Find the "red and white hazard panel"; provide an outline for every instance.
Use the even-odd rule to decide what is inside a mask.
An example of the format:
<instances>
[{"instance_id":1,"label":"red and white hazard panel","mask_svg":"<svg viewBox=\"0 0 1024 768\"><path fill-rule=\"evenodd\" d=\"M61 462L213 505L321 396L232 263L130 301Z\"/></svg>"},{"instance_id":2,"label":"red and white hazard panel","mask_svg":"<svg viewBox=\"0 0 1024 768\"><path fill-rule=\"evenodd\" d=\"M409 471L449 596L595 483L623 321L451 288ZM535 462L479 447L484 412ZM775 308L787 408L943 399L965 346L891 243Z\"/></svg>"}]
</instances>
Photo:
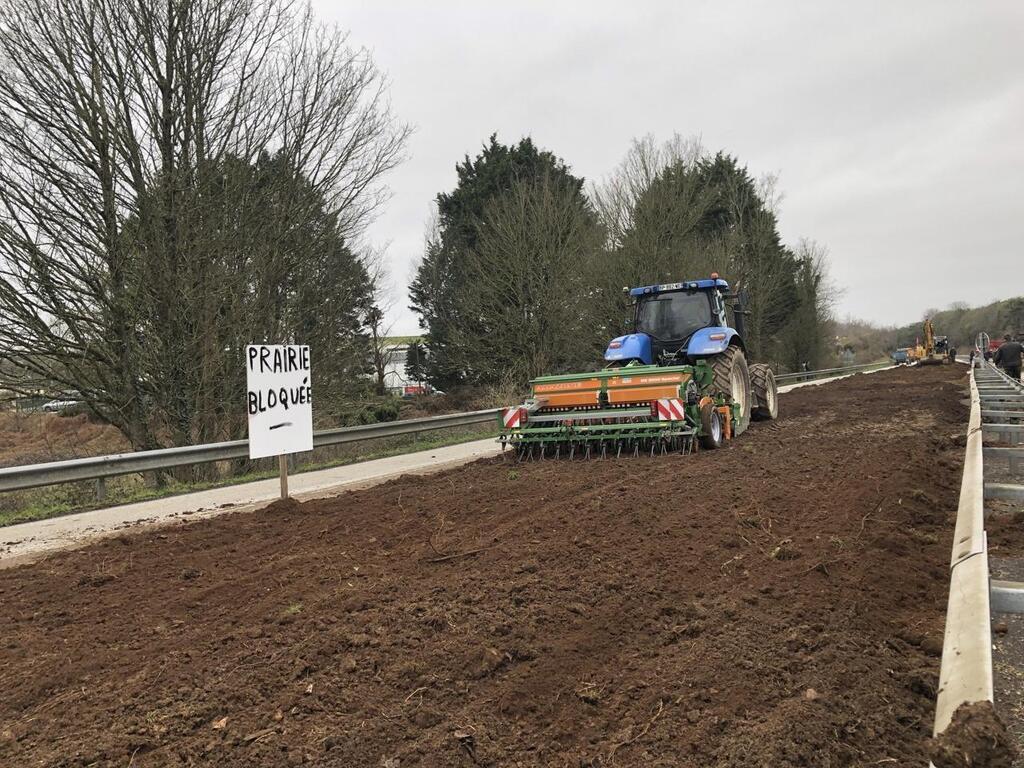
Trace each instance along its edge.
<instances>
[{"instance_id":1,"label":"red and white hazard panel","mask_svg":"<svg viewBox=\"0 0 1024 768\"><path fill-rule=\"evenodd\" d=\"M670 421L685 420L685 413L683 401L677 398L662 398L655 401L655 408L659 421Z\"/></svg>"},{"instance_id":2,"label":"red and white hazard panel","mask_svg":"<svg viewBox=\"0 0 1024 768\"><path fill-rule=\"evenodd\" d=\"M514 429L520 427L525 413L525 409L521 407L511 407L504 409L502 416L503 422L506 429Z\"/></svg>"}]
</instances>

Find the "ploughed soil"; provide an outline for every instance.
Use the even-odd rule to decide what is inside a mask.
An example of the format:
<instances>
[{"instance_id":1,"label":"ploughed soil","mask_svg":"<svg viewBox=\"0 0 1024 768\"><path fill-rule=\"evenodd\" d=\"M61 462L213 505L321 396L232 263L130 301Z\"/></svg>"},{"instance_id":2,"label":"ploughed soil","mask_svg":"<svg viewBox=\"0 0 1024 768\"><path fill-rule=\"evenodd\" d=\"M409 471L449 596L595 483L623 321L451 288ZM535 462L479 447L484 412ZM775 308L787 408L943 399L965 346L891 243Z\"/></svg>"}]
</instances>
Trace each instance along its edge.
<instances>
[{"instance_id":1,"label":"ploughed soil","mask_svg":"<svg viewBox=\"0 0 1024 768\"><path fill-rule=\"evenodd\" d=\"M934 366L861 375L783 395L779 421L757 425L726 448L688 456L523 463L490 459L430 477L407 477L367 490L118 537L4 573L0 579L0 765L205 766L643 766L905 766L926 764L941 650L950 539L961 474L965 373L961 366Z\"/></svg>"}]
</instances>

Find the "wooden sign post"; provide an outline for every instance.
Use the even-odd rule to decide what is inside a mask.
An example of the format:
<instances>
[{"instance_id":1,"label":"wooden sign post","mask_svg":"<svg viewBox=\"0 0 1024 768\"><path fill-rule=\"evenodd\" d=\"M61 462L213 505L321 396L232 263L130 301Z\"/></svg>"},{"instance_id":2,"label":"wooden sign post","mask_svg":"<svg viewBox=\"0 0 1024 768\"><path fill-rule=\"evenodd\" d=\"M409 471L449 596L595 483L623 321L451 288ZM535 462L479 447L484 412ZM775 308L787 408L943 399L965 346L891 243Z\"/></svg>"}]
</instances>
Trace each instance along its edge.
<instances>
[{"instance_id":1,"label":"wooden sign post","mask_svg":"<svg viewBox=\"0 0 1024 768\"><path fill-rule=\"evenodd\" d=\"M280 491L281 500L289 498L288 487L288 460L286 455L279 455Z\"/></svg>"}]
</instances>

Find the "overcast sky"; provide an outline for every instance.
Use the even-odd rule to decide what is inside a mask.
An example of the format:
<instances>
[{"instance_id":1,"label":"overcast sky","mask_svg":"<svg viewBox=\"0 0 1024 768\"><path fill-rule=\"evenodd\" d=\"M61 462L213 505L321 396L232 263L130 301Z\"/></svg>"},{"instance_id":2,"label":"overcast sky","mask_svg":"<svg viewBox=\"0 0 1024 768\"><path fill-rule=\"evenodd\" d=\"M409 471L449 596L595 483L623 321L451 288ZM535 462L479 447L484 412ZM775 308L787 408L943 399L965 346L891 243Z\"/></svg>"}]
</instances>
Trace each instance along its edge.
<instances>
[{"instance_id":1,"label":"overcast sky","mask_svg":"<svg viewBox=\"0 0 1024 768\"><path fill-rule=\"evenodd\" d=\"M406 309L405 288L419 257L434 195L455 185L454 165L467 153L475 155L492 131L507 144L527 135L568 162L578 175L598 181L621 160L632 138L700 135L706 148L734 153L755 175L778 172L784 196L779 224L786 243L809 237L829 247L832 279L844 290L837 312L885 324L918 321L926 308L963 300L973 305L1024 293L1022 249L1024 220L1024 2L862 2L558 2L348 1L312 0L319 15L351 31L351 43L367 47L390 78L394 113L415 127L408 161L388 178L394 197L368 234L374 243L386 244L398 300L396 332L416 333L415 317Z\"/></svg>"}]
</instances>

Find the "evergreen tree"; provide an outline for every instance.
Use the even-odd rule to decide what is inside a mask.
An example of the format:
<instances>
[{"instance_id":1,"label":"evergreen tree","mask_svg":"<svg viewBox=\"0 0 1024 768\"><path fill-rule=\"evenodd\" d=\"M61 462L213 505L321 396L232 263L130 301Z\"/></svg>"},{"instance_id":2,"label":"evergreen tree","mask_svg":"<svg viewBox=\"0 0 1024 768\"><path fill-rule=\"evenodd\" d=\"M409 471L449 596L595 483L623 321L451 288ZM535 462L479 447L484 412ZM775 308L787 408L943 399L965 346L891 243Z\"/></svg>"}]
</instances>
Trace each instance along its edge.
<instances>
[{"instance_id":1,"label":"evergreen tree","mask_svg":"<svg viewBox=\"0 0 1024 768\"><path fill-rule=\"evenodd\" d=\"M517 181L511 190L498 196L486 206L474 247L467 251L465 274L467 289L460 303L465 315L473 323L454 328L452 339L465 356L468 380L481 385L507 381L521 385L534 376L589 368L598 359L587 340L594 338L592 303L592 263L603 237L594 209L577 184L545 175L537 180Z\"/></svg>"},{"instance_id":2,"label":"evergreen tree","mask_svg":"<svg viewBox=\"0 0 1024 768\"><path fill-rule=\"evenodd\" d=\"M468 313L464 304L475 288L466 279L468 255L477 247L486 207L501 195L510 192L516 182L528 182L547 177L553 186L563 185L582 194L583 180L572 175L565 163L550 152L539 149L528 136L512 146L501 144L493 134L479 154L471 160L469 156L456 166L457 182L455 189L437 195L438 225L436 233L428 239L425 253L410 288L411 309L417 313L425 333L424 345L427 352L425 371L427 380L436 387L447 389L477 377L473 373L475 361L463 341L471 334L479 332L479 319Z\"/></svg>"},{"instance_id":3,"label":"evergreen tree","mask_svg":"<svg viewBox=\"0 0 1024 768\"><path fill-rule=\"evenodd\" d=\"M623 233L620 245L607 252L604 268L605 315L611 325L615 318L627 318L626 300L615 285L642 285L700 277L716 270L738 288L746 289L749 312L745 343L754 357L772 357L790 313L798 303L795 284L796 263L792 253L780 241L775 214L769 209L748 171L729 155L720 153L691 162L678 159L661 170L637 198L628 226Z\"/></svg>"}]
</instances>

